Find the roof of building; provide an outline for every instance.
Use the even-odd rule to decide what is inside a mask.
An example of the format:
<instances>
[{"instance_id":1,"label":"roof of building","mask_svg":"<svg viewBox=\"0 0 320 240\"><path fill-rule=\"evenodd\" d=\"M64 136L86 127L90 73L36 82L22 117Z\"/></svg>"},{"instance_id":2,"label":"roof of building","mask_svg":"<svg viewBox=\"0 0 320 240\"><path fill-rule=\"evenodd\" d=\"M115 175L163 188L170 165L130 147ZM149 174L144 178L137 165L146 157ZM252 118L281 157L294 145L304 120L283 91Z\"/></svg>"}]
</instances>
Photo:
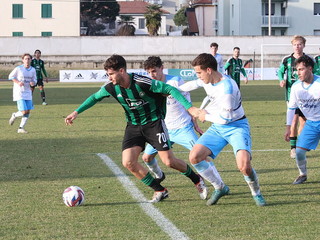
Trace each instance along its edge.
<instances>
[{"instance_id":1,"label":"roof of building","mask_svg":"<svg viewBox=\"0 0 320 240\"><path fill-rule=\"evenodd\" d=\"M118 2L120 6L120 10L119 14L133 14L131 15L138 14L144 14L146 11L146 6L150 4L149 3L142 1L118 1ZM164 14L169 14L169 12L165 10L161 9L163 15Z\"/></svg>"}]
</instances>

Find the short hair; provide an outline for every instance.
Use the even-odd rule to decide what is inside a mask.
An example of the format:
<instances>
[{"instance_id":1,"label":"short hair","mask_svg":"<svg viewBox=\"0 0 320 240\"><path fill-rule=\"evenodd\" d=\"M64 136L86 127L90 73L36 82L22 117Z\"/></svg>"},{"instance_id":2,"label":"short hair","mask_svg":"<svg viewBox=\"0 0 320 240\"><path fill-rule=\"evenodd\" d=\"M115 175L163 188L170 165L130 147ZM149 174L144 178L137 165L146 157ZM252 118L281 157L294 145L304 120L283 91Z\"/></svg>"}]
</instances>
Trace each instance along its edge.
<instances>
[{"instance_id":1,"label":"short hair","mask_svg":"<svg viewBox=\"0 0 320 240\"><path fill-rule=\"evenodd\" d=\"M302 41L304 45L306 44L306 40L303 36L299 35L294 35L294 36L291 41L291 43L292 45L294 41L298 40Z\"/></svg>"},{"instance_id":2,"label":"short hair","mask_svg":"<svg viewBox=\"0 0 320 240\"><path fill-rule=\"evenodd\" d=\"M213 47L217 47L218 49L218 44L215 42L214 42L210 44L210 48Z\"/></svg>"},{"instance_id":3,"label":"short hair","mask_svg":"<svg viewBox=\"0 0 320 240\"><path fill-rule=\"evenodd\" d=\"M32 58L31 54L27 53L24 53L21 58L24 59L25 56L29 56L31 60Z\"/></svg>"},{"instance_id":4,"label":"short hair","mask_svg":"<svg viewBox=\"0 0 320 240\"><path fill-rule=\"evenodd\" d=\"M37 51L38 52L41 54L41 51L38 49L37 50L36 49L34 53L35 55Z\"/></svg>"},{"instance_id":5,"label":"short hair","mask_svg":"<svg viewBox=\"0 0 320 240\"><path fill-rule=\"evenodd\" d=\"M198 66L200 66L201 69L204 70L208 68L210 68L214 70L215 71L217 71L217 62L215 58L212 54L205 53L201 53L203 54L198 55L191 63L193 67Z\"/></svg>"},{"instance_id":6,"label":"short hair","mask_svg":"<svg viewBox=\"0 0 320 240\"><path fill-rule=\"evenodd\" d=\"M121 68L127 69L126 61L122 56L114 54L105 61L104 65L104 69L107 70L109 69L118 70Z\"/></svg>"},{"instance_id":7,"label":"short hair","mask_svg":"<svg viewBox=\"0 0 320 240\"><path fill-rule=\"evenodd\" d=\"M240 48L238 47L234 47L233 50L237 50L236 49L240 51Z\"/></svg>"},{"instance_id":8,"label":"short hair","mask_svg":"<svg viewBox=\"0 0 320 240\"><path fill-rule=\"evenodd\" d=\"M163 66L163 63L160 57L156 56L149 56L147 60L144 61L144 69L146 70L152 68L157 67L161 68L159 67Z\"/></svg>"},{"instance_id":9,"label":"short hair","mask_svg":"<svg viewBox=\"0 0 320 240\"><path fill-rule=\"evenodd\" d=\"M306 66L304 67L312 67L313 70L314 66L314 62L312 58L307 55L304 55L300 57L296 60L295 61L295 66L296 66L301 63L302 63Z\"/></svg>"}]
</instances>

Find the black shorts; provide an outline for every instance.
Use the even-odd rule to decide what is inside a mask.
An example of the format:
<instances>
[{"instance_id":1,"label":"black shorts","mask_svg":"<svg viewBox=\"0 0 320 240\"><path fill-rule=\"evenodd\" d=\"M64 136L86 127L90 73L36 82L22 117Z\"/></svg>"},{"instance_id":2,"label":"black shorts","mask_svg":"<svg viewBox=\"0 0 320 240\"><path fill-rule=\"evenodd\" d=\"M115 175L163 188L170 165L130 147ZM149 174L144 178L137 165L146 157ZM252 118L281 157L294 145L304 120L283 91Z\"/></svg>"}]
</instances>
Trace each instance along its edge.
<instances>
[{"instance_id":1,"label":"black shorts","mask_svg":"<svg viewBox=\"0 0 320 240\"><path fill-rule=\"evenodd\" d=\"M305 116L304 115L298 107L295 111L295 114L298 114L300 118L301 117L305 118Z\"/></svg>"},{"instance_id":2,"label":"black shorts","mask_svg":"<svg viewBox=\"0 0 320 240\"><path fill-rule=\"evenodd\" d=\"M146 142L150 144L158 151L167 151L171 148L171 144L169 138L169 136L165 125L164 120L159 120L143 125L135 125L128 123L125 130L124 138L122 144L122 151L129 148L136 146L140 146L144 150Z\"/></svg>"},{"instance_id":3,"label":"black shorts","mask_svg":"<svg viewBox=\"0 0 320 240\"><path fill-rule=\"evenodd\" d=\"M37 79L37 83L36 86L44 86L43 79Z\"/></svg>"}]
</instances>

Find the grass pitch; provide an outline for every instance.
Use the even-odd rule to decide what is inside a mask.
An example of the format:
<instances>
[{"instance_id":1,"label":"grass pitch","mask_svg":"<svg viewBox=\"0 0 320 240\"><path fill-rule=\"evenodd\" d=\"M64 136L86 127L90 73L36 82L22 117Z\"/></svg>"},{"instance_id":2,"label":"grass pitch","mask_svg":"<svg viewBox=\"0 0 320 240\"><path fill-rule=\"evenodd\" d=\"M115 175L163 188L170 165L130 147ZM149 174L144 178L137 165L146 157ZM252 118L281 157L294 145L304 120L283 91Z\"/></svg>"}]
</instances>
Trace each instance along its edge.
<instances>
[{"instance_id":1,"label":"grass pitch","mask_svg":"<svg viewBox=\"0 0 320 240\"><path fill-rule=\"evenodd\" d=\"M112 172L95 153L105 153L113 160L148 199L153 193L121 166L121 145L125 124L123 109L112 99L106 99L92 108L81 114L72 127L65 127L63 119L70 113L88 96L97 90L102 84L67 84L52 82L45 86L48 105L42 107L38 88L34 94L35 108L32 112L26 128L30 133L25 135L16 133L20 119L12 126L7 125L11 114L16 111L16 106L12 99L12 85L7 82L0 82L0 200L0 239L156 239L171 239L154 221L143 212L138 202L129 195ZM164 216L191 239L317 239L320 234L318 213L320 209L319 182L319 151L308 152L308 182L297 186L290 184L298 174L294 160L289 158L289 144L283 140L286 107L283 90L279 88L277 81L253 81L241 87L244 108L251 125L253 148L253 165L259 175L262 191L269 206L260 208L255 205L243 177L236 168L235 159L229 146L219 155L215 163L225 182L230 187L231 195L222 198L217 205L209 207L202 201L189 180L173 170L161 165L167 176L164 185L168 188L170 195L169 199L154 205ZM86 202L83 207L67 208L62 201L62 190L71 185L79 185L86 192ZM187 160L189 152L176 144L173 150L179 158ZM200 89L192 93L194 105L199 106L205 92ZM199 123L205 129L210 125Z\"/></svg>"}]
</instances>

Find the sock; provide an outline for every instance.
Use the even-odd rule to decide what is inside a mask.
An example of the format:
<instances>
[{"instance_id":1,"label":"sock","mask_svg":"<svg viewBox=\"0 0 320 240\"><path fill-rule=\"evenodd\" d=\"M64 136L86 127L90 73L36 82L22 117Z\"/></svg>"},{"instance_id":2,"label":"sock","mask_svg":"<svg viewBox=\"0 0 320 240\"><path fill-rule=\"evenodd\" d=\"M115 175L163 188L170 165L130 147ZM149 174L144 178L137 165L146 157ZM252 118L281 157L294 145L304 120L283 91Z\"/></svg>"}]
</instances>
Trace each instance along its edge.
<instances>
[{"instance_id":1,"label":"sock","mask_svg":"<svg viewBox=\"0 0 320 240\"><path fill-rule=\"evenodd\" d=\"M217 170L212 161L208 162L205 160L202 161L193 165L193 166L202 177L212 184L215 189L220 190L225 186L224 182L222 180L220 175Z\"/></svg>"},{"instance_id":2,"label":"sock","mask_svg":"<svg viewBox=\"0 0 320 240\"><path fill-rule=\"evenodd\" d=\"M149 172L148 172L146 176L140 180L144 183L144 184L150 187L155 191L163 191L165 188L158 183L159 182L155 180Z\"/></svg>"},{"instance_id":3,"label":"sock","mask_svg":"<svg viewBox=\"0 0 320 240\"><path fill-rule=\"evenodd\" d=\"M13 114L15 115L13 116L18 117L22 117L23 115L24 114L20 111L17 112Z\"/></svg>"},{"instance_id":4,"label":"sock","mask_svg":"<svg viewBox=\"0 0 320 240\"><path fill-rule=\"evenodd\" d=\"M19 128L24 128L24 127L26 124L28 120L29 116L29 114L25 114L25 116L24 114L21 120Z\"/></svg>"},{"instance_id":5,"label":"sock","mask_svg":"<svg viewBox=\"0 0 320 240\"><path fill-rule=\"evenodd\" d=\"M252 196L256 196L261 194L260 189L258 178L256 173L254 169L252 167L252 171L250 175L251 176L245 176L244 174L244 178L248 185L251 191Z\"/></svg>"},{"instance_id":6,"label":"sock","mask_svg":"<svg viewBox=\"0 0 320 240\"><path fill-rule=\"evenodd\" d=\"M297 137L290 137L290 143L291 149L294 148L296 148Z\"/></svg>"},{"instance_id":7,"label":"sock","mask_svg":"<svg viewBox=\"0 0 320 240\"><path fill-rule=\"evenodd\" d=\"M200 179L199 175L198 175L192 170L188 164L187 165L187 171L183 173L180 174L182 174L189 178L190 178L190 179L194 184L198 184L200 181Z\"/></svg>"},{"instance_id":8,"label":"sock","mask_svg":"<svg viewBox=\"0 0 320 240\"><path fill-rule=\"evenodd\" d=\"M45 102L45 91L44 90L40 90L41 97L43 102Z\"/></svg>"},{"instance_id":9,"label":"sock","mask_svg":"<svg viewBox=\"0 0 320 240\"><path fill-rule=\"evenodd\" d=\"M306 150L300 149L302 148L297 148L296 151L296 162L299 172L300 175L307 175L307 170L306 163L307 165L306 154Z\"/></svg>"},{"instance_id":10,"label":"sock","mask_svg":"<svg viewBox=\"0 0 320 240\"><path fill-rule=\"evenodd\" d=\"M144 162L150 171L154 174L156 178L161 178L163 175L163 173L161 169L158 164L157 160L155 158L150 162Z\"/></svg>"}]
</instances>

